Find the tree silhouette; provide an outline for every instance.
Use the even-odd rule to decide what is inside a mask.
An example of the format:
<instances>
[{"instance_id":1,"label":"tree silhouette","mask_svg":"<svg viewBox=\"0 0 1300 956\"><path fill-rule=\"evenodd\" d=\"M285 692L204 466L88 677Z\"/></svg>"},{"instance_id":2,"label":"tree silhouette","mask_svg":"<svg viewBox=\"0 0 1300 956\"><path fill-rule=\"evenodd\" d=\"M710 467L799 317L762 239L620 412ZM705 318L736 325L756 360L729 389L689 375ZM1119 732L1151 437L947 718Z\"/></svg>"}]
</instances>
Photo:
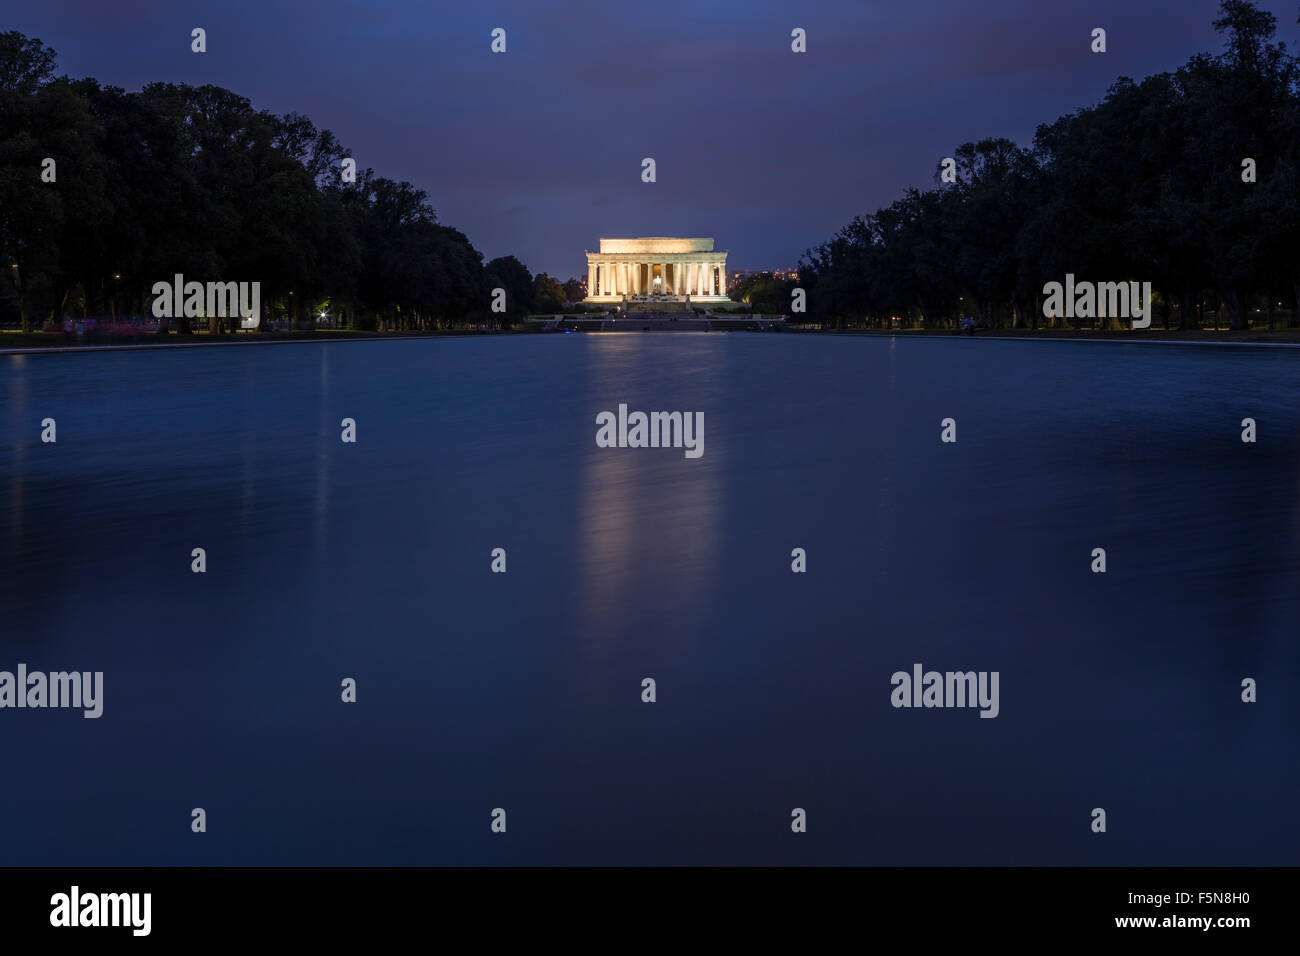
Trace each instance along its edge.
<instances>
[{"instance_id":1,"label":"tree silhouette","mask_svg":"<svg viewBox=\"0 0 1300 956\"><path fill-rule=\"evenodd\" d=\"M317 309L327 302L331 315L358 329L426 330L476 322L486 315L492 286L481 257L462 233L439 223L424 191L359 169L355 181L343 181L342 160L350 154L335 136L296 112L280 116L255 109L248 99L221 87L154 83L135 93L55 76L55 53L37 40L12 32L0 34L0 263L13 297L0 297L0 321L20 321L23 329L70 314L149 316L154 283L182 274L190 281L260 281L264 330L277 321L314 329ZM507 269L517 316L532 298L532 277L514 258L519 274ZM230 331L235 321L214 316L204 319L212 332ZM57 162L55 182L41 181L42 161L48 156ZM176 319L178 331L191 331L188 319Z\"/></svg>"},{"instance_id":2,"label":"tree silhouette","mask_svg":"<svg viewBox=\"0 0 1300 956\"><path fill-rule=\"evenodd\" d=\"M1224 36L1225 49L1219 56L1197 54L1176 71L1141 80L1119 77L1100 103L1040 126L1028 149L1001 138L962 144L954 153L958 180L924 192L910 189L900 200L868 216L858 217L831 239L806 254L800 278L818 290L809 299L812 317L830 326L857 321L880 327L893 320L954 328L965 315L995 326L1036 325L1041 314L1041 287L1070 273L1092 281L1152 281L1163 322L1195 330L1207 304L1235 330L1247 327L1252 305L1271 316L1280 301L1295 307L1300 295L1300 92L1297 61L1275 37L1275 17L1247 0L1223 0L1214 28ZM1255 183L1243 177L1247 158L1255 163Z\"/></svg>"}]
</instances>

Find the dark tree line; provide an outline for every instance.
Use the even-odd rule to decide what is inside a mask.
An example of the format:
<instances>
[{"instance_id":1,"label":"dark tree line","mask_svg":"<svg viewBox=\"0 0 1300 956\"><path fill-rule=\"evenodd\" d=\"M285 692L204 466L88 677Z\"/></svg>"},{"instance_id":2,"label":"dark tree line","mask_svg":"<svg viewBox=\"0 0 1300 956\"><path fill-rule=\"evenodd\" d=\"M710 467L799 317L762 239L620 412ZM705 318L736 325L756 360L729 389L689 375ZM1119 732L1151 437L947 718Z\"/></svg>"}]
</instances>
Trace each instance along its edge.
<instances>
[{"instance_id":1,"label":"dark tree line","mask_svg":"<svg viewBox=\"0 0 1300 956\"><path fill-rule=\"evenodd\" d=\"M993 327L1028 327L1044 323L1042 286L1072 273L1082 281L1152 281L1155 326L1198 328L1205 312L1214 311L1216 325L1245 329L1253 316L1272 325L1278 307L1294 316L1300 294L1300 63L1275 37L1275 17L1247 0L1223 0L1214 28L1226 37L1221 55L1198 54L1177 70L1140 81L1120 77L1100 103L1040 126L1029 149L999 137L962 145L955 153L957 182L944 182L939 169L934 190L911 190L887 208L853 220L829 241L805 254L799 283L808 290L809 316L829 324L954 326L966 315ZM1254 159L1256 182L1243 182L1243 160Z\"/></svg>"},{"instance_id":2,"label":"dark tree line","mask_svg":"<svg viewBox=\"0 0 1300 956\"><path fill-rule=\"evenodd\" d=\"M183 273L187 281L260 281L263 329L272 318L312 328L323 311L331 325L384 330L423 330L466 324L512 322L537 303L549 309L564 292L549 276L534 277L512 256L487 262L461 232L439 223L424 191L358 168L354 182L344 182L342 160L350 155L332 134L298 113L279 116L254 109L248 99L219 87L154 83L134 94L90 80L55 76L55 53L38 41L12 31L0 35L0 266L9 281L0 283L0 321L29 330L67 316L150 316L153 284ZM506 314L490 312L492 288L507 288ZM54 159L53 183L42 178L47 158ZM209 328L222 331L222 320L210 318ZM179 331L190 331L184 318L175 320Z\"/></svg>"}]
</instances>

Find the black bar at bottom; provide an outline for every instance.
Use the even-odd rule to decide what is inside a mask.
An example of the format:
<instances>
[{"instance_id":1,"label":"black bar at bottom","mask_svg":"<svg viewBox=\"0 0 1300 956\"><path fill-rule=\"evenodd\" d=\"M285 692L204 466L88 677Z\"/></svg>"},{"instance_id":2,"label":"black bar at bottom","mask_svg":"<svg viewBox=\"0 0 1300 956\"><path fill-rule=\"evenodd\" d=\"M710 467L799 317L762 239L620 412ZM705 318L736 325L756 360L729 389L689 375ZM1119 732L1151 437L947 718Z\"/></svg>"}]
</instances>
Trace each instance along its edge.
<instances>
[{"instance_id":1,"label":"black bar at bottom","mask_svg":"<svg viewBox=\"0 0 1300 956\"><path fill-rule=\"evenodd\" d=\"M915 939L964 938L970 941L1095 937L1183 943L1198 938L1231 945L1260 933L1285 935L1292 868L814 868L480 869L408 868L13 868L0 871L0 922L7 942L33 937L95 945L118 937L121 942L199 943L261 940L401 942L410 938L456 943L465 931L482 943L518 935L537 944L562 937L565 942L633 940L670 945L710 935L831 945L830 932L847 931L852 939Z\"/></svg>"}]
</instances>

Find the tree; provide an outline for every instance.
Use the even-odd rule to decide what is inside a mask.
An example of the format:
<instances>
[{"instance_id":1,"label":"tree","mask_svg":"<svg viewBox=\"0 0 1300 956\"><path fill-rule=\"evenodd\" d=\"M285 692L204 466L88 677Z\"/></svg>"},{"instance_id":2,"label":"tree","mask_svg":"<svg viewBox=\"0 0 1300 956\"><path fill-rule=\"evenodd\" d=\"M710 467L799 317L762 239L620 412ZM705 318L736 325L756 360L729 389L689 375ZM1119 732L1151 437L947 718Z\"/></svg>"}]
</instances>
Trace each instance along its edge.
<instances>
[{"instance_id":1,"label":"tree","mask_svg":"<svg viewBox=\"0 0 1300 956\"><path fill-rule=\"evenodd\" d=\"M564 289L557 281L545 273L540 273L534 278L532 286L532 310L538 312L555 312L562 308L565 298Z\"/></svg>"},{"instance_id":2,"label":"tree","mask_svg":"<svg viewBox=\"0 0 1300 956\"><path fill-rule=\"evenodd\" d=\"M563 289L564 301L570 303L576 303L584 300L584 291L582 283L577 279L572 278L563 282Z\"/></svg>"},{"instance_id":3,"label":"tree","mask_svg":"<svg viewBox=\"0 0 1300 956\"><path fill-rule=\"evenodd\" d=\"M0 34L0 268L15 287L23 331L30 331L30 295L47 284L58 262L58 241L64 221L63 203L58 190L41 181L42 162L49 154L50 138L75 125L81 117L58 117L57 109L68 105L66 99L46 97L37 102L37 94L53 81L55 54L40 41L12 31Z\"/></svg>"},{"instance_id":4,"label":"tree","mask_svg":"<svg viewBox=\"0 0 1300 956\"><path fill-rule=\"evenodd\" d=\"M1248 74L1259 74L1268 56L1268 41L1275 35L1276 17L1271 13L1261 9L1249 0L1221 0L1219 17L1212 24L1216 31L1227 34L1227 56L1232 67Z\"/></svg>"},{"instance_id":5,"label":"tree","mask_svg":"<svg viewBox=\"0 0 1300 956\"><path fill-rule=\"evenodd\" d=\"M0 92L20 96L31 95L41 86L52 81L55 75L56 53L36 38L29 38L16 31L0 32Z\"/></svg>"},{"instance_id":6,"label":"tree","mask_svg":"<svg viewBox=\"0 0 1300 956\"><path fill-rule=\"evenodd\" d=\"M508 323L517 320L530 311L532 304L533 284L532 277L527 268L513 256L505 256L491 260L485 265L487 290L488 296L497 288L505 289L506 296L506 308L504 321Z\"/></svg>"}]
</instances>

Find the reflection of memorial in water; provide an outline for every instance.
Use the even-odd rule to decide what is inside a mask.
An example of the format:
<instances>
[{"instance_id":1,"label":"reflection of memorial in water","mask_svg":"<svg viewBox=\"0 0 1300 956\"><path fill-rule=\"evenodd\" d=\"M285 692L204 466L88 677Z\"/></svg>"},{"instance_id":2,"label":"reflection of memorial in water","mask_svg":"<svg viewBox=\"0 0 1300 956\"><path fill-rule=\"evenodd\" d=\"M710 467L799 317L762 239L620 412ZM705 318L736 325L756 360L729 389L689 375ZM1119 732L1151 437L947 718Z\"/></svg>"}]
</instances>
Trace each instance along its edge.
<instances>
[{"instance_id":1,"label":"reflection of memorial in water","mask_svg":"<svg viewBox=\"0 0 1300 956\"><path fill-rule=\"evenodd\" d=\"M667 614L690 614L692 608L703 606L716 581L721 499L720 463L712 454L689 460L673 449L598 448L594 439L597 429L594 408L590 424L591 445L583 460L578 509L578 555L576 604L581 610L584 642L603 640L601 629L629 623L623 615L650 606ZM591 357L598 392L616 389L620 382L634 382L644 357L639 354L641 337L602 337Z\"/></svg>"}]
</instances>

